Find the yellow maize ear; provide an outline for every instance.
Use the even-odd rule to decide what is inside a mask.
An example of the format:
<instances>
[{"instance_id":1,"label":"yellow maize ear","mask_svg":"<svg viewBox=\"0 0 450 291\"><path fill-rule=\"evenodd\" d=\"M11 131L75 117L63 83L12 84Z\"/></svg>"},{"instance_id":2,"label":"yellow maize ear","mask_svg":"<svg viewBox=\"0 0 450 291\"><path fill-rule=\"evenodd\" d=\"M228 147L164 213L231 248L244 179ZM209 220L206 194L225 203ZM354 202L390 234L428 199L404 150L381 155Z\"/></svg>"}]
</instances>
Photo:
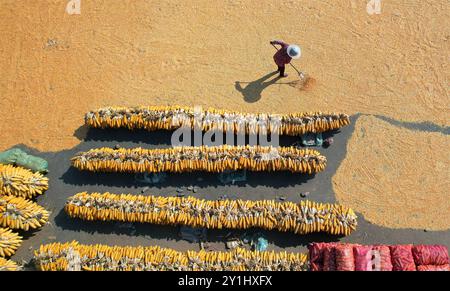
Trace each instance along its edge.
<instances>
[{"instance_id":1,"label":"yellow maize ear","mask_svg":"<svg viewBox=\"0 0 450 291\"><path fill-rule=\"evenodd\" d=\"M305 201L299 203L287 202L277 202L270 200L251 201L237 200L229 200L211 201L189 197L166 197L102 193L94 193L90 194L83 192L69 198L64 209L70 217L88 220L134 222L168 225L185 225L193 227L198 227L218 229L223 228L239 229L258 228L303 234L317 232L325 232L336 235L347 235L357 228L357 217L352 210L336 204L328 204Z\"/></svg>"},{"instance_id":2,"label":"yellow maize ear","mask_svg":"<svg viewBox=\"0 0 450 291\"><path fill-rule=\"evenodd\" d=\"M308 262L307 255L302 253L270 252L251 251L239 248L229 252L221 252L191 251L181 252L171 249L152 246L126 247L98 245L82 245L74 241L69 243L54 243L40 246L39 250L35 250L35 257L38 268L43 271L72 271L79 270L102 271L154 271L158 270L171 271L281 271L303 271L308 269Z\"/></svg>"},{"instance_id":3,"label":"yellow maize ear","mask_svg":"<svg viewBox=\"0 0 450 291\"><path fill-rule=\"evenodd\" d=\"M128 149L116 149L106 148L92 149L86 152L79 153L71 159L73 166L81 170L112 172L181 172L198 171L221 172L229 170L274 171L309 172L321 172L326 166L326 157L322 156L318 151L310 149L299 149L292 147L233 146L203 147L179 147L164 149L144 149L140 148Z\"/></svg>"},{"instance_id":4,"label":"yellow maize ear","mask_svg":"<svg viewBox=\"0 0 450 291\"><path fill-rule=\"evenodd\" d=\"M187 127L192 129L197 128L205 131L210 130L231 131L238 134L276 133L282 135L300 135L311 132L317 133L337 129L350 123L349 115L341 113L324 113L320 112L304 113L278 114L256 113L256 114L222 110L210 108L205 110L197 110L191 107L171 106L138 106L136 107L108 107L88 112L85 116L85 121L86 125L96 128L119 128L154 130L171 130L182 127Z\"/></svg>"},{"instance_id":5,"label":"yellow maize ear","mask_svg":"<svg viewBox=\"0 0 450 291\"><path fill-rule=\"evenodd\" d=\"M0 257L9 257L13 255L20 245L22 241L22 237L17 234L18 233L13 232L9 229L4 228L0 228Z\"/></svg>"},{"instance_id":6,"label":"yellow maize ear","mask_svg":"<svg viewBox=\"0 0 450 291\"><path fill-rule=\"evenodd\" d=\"M48 178L44 177L42 174L37 172L35 173L27 169L10 165L0 165L0 195L9 195L26 198L32 198L39 195L43 194L48 188Z\"/></svg>"},{"instance_id":7,"label":"yellow maize ear","mask_svg":"<svg viewBox=\"0 0 450 291\"><path fill-rule=\"evenodd\" d=\"M20 267L14 262L10 260L7 260L3 258L0 258L0 271L16 271L20 270Z\"/></svg>"},{"instance_id":8,"label":"yellow maize ear","mask_svg":"<svg viewBox=\"0 0 450 291\"><path fill-rule=\"evenodd\" d=\"M25 199L20 197L8 196L0 195L0 226L7 227L14 229L21 229L26 231L30 229L34 229L42 227L48 220L49 216L49 212L39 205L34 202Z\"/></svg>"}]
</instances>

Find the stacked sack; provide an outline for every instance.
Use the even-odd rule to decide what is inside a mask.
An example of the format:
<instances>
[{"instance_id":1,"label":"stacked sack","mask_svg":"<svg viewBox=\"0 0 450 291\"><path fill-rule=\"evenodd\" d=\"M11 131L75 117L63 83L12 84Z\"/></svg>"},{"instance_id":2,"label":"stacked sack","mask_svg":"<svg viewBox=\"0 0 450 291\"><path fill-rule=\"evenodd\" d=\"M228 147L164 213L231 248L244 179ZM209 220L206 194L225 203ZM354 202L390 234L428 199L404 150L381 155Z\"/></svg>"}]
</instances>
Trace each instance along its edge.
<instances>
[{"instance_id":1,"label":"stacked sack","mask_svg":"<svg viewBox=\"0 0 450 291\"><path fill-rule=\"evenodd\" d=\"M441 245L415 245L412 249L413 257L418 271L450 271L449 263L449 259L448 252L446 247Z\"/></svg>"},{"instance_id":2,"label":"stacked sack","mask_svg":"<svg viewBox=\"0 0 450 291\"><path fill-rule=\"evenodd\" d=\"M351 244L329 243L313 243L308 246L310 258L310 265L311 271L417 271L450 271L448 251L445 246L437 245L386 245L367 245Z\"/></svg>"},{"instance_id":3,"label":"stacked sack","mask_svg":"<svg viewBox=\"0 0 450 291\"><path fill-rule=\"evenodd\" d=\"M277 114L257 113L255 114L213 109L202 110L198 108L174 106L141 106L139 107L108 107L88 112L85 116L85 121L86 125L96 128L120 128L135 129L158 130L171 130L183 127L187 127L191 129L200 129L204 131L215 130L226 132L230 131L236 134L256 134L261 133L265 134L276 133L282 135L302 135L306 133L317 133L337 129L349 124L350 120L348 114L338 113L324 113L320 112L308 113Z\"/></svg>"},{"instance_id":4,"label":"stacked sack","mask_svg":"<svg viewBox=\"0 0 450 291\"><path fill-rule=\"evenodd\" d=\"M306 173L310 174L322 171L326 165L326 158L317 151L310 149L299 149L292 147L235 146L222 145L224 146L210 147L205 146L197 147L177 147L165 149L144 149L140 148L128 149L121 148L117 149L106 148L92 149L86 152L81 152L71 159L73 166L81 170L111 172L127 172L132 173L155 172L186 172L197 171L220 172L228 170L272 171L286 171Z\"/></svg>"},{"instance_id":5,"label":"stacked sack","mask_svg":"<svg viewBox=\"0 0 450 291\"><path fill-rule=\"evenodd\" d=\"M48 189L48 178L44 177L40 172L46 172L46 161L39 158L28 155L17 149L2 153L0 156L0 271L11 271L20 269L18 265L6 258L11 257L17 250L21 244L22 238L17 231L26 231L42 227L48 220L49 212L30 199L42 194ZM17 165L20 160L24 166L28 164L24 162L29 162L31 170ZM11 162L11 164L1 164L1 163ZM19 159L18 156L27 158Z\"/></svg>"}]
</instances>

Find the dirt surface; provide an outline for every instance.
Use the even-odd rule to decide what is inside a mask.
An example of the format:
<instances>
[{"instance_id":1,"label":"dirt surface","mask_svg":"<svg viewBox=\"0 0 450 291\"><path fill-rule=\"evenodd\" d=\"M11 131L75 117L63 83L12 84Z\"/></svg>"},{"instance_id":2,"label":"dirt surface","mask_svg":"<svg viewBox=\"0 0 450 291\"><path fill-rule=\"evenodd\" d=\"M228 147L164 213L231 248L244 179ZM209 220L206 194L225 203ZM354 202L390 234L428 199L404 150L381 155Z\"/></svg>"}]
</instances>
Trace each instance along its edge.
<instances>
[{"instance_id":1,"label":"dirt surface","mask_svg":"<svg viewBox=\"0 0 450 291\"><path fill-rule=\"evenodd\" d=\"M314 177L281 173L249 174L246 184L221 185L216 176L208 174L186 174L169 176L168 181L145 192L158 195L175 195L176 188L195 184L200 187L195 196L214 199L227 194L229 198L266 199L281 197L298 202L300 191L310 191L309 200L335 202L331 178L339 168L334 180L338 200L361 211L358 230L349 237L337 238L321 235L301 236L276 232L262 232L269 240L271 250L304 251L307 242L337 240L366 243L438 243L450 246L448 201L445 197L448 186L448 157L444 157L448 146L450 102L448 87L450 72L448 68L450 26L446 25L450 16L447 0L427 1L416 0L382 1L381 15L368 15L365 0L303 1L235 0L231 1L81 0L81 15L68 15L65 11L66 1L52 0L33 1L21 0L1 0L0 5L0 112L2 116L0 151L20 143L32 153L46 158L50 164L50 190L37 200L52 212L50 224L33 234L24 233L26 240L13 259L30 261L33 250L43 243L76 239L83 243L101 243L125 245L159 245L181 249L198 249L198 245L179 240L177 227L107 223L87 223L70 219L64 214L63 207L67 197L81 191L102 191L139 193L148 185L136 182L133 175L111 175L82 173L70 167L69 160L75 152L101 146L169 147L170 133L87 130L83 125L83 116L89 110L110 105L194 105L252 112L336 111L352 114L352 125L335 134L335 143L329 148L321 150L329 160L327 169ZM274 39L280 39L302 46L302 58L292 63L312 79L303 88L294 69L287 67L288 78L277 79L272 58L275 49L268 42ZM223 237L228 231L209 231L212 249L224 249ZM346 154L346 146L359 115L360 119ZM427 161L419 155L433 151L434 156ZM297 139L284 139L283 144L290 144ZM367 130L361 142L361 128Z\"/></svg>"},{"instance_id":2,"label":"dirt surface","mask_svg":"<svg viewBox=\"0 0 450 291\"><path fill-rule=\"evenodd\" d=\"M292 1L246 0L223 1L195 0L187 1L111 0L81 1L81 15L70 15L65 12L66 1L48 0L37 1L15 0L2 0L0 4L0 111L2 116L0 150L21 143L45 152L71 148L80 142L73 134L82 124L85 111L107 105L161 105L165 104L198 105L255 112L259 111L282 112L322 110L378 114L399 120L414 121L428 121L441 125L449 125L448 63L450 26L446 25L450 16L447 0L429 1L416 0L382 1L381 14L368 15L365 1ZM293 63L316 80L310 90L300 90L291 84L297 79L295 71L288 66L289 78L280 80L269 74L276 68L272 58L275 49L268 42L277 38L302 46L302 58Z\"/></svg>"},{"instance_id":3,"label":"dirt surface","mask_svg":"<svg viewBox=\"0 0 450 291\"><path fill-rule=\"evenodd\" d=\"M349 142L346 156L333 179L333 185L338 201L353 208L364 215L366 219L378 225L394 228L410 228L440 230L450 229L450 203L448 191L450 187L450 173L449 169L450 157L448 150L450 146L450 136L437 132L425 132L398 127L378 118L370 116L361 116L356 123L354 132Z\"/></svg>"},{"instance_id":4,"label":"dirt surface","mask_svg":"<svg viewBox=\"0 0 450 291\"><path fill-rule=\"evenodd\" d=\"M73 149L59 152L43 153L24 147L31 153L49 160L50 189L36 200L51 212L50 223L41 229L32 233L28 232L22 233L26 239L13 258L19 262L25 261L31 269L30 260L34 251L40 244L76 240L86 244L102 243L112 245L158 245L179 250L200 250L199 244L182 240L178 234L179 228L175 226L162 226L136 223L132 224L109 222L88 222L68 217L63 209L67 198L81 191L123 193L150 195L175 196L178 188L183 189L183 194L212 200L220 197L230 199L242 198L251 200L272 199L298 202L303 199L321 202L336 202L332 187L332 178L345 156L348 141L354 130L356 116L351 118L352 124L338 131L325 134L324 138L331 136L335 139L333 145L327 148L314 147L327 156L328 164L324 171L315 175L294 174L289 172L261 173L247 172L247 181L225 185L220 182L217 174L199 172L180 174L170 174L164 183L152 185L136 181L136 177L132 174L94 173L80 171L70 166L70 158L77 152L103 146L113 147L118 144L128 148L141 146L146 148L169 147L171 132L158 131L150 134L144 131L131 132L126 130L105 130L93 129L87 130L86 140ZM357 230L347 237L339 237L322 234L301 235L256 229L244 231L234 231L234 235L253 234L260 232L269 242L269 250L284 250L294 252L306 252L307 243L317 241L337 241L370 244L380 243L389 244L416 243L433 244L443 244L450 248L450 231L428 231L408 229L391 229L374 225L367 221L361 213L357 213L359 217ZM225 250L225 237L231 230L208 230L207 235L209 250ZM282 145L287 146L298 140L296 138L282 137L280 141ZM198 187L198 193L188 192L187 187L193 185ZM306 199L299 196L303 192L311 192Z\"/></svg>"}]
</instances>

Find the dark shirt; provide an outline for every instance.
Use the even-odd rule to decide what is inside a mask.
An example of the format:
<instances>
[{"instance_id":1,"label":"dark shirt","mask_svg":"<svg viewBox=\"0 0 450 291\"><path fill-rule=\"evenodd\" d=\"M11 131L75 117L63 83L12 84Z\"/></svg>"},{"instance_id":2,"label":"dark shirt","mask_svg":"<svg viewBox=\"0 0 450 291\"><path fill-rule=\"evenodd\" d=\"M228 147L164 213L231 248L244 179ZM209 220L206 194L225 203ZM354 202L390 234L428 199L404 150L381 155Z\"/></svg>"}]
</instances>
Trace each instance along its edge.
<instances>
[{"instance_id":1,"label":"dark shirt","mask_svg":"<svg viewBox=\"0 0 450 291\"><path fill-rule=\"evenodd\" d=\"M282 41L272 41L271 43L275 45L279 45L282 47L274 54L273 58L276 64L281 67L287 65L285 64L289 64L292 59L288 54L287 51L289 44L286 43Z\"/></svg>"}]
</instances>

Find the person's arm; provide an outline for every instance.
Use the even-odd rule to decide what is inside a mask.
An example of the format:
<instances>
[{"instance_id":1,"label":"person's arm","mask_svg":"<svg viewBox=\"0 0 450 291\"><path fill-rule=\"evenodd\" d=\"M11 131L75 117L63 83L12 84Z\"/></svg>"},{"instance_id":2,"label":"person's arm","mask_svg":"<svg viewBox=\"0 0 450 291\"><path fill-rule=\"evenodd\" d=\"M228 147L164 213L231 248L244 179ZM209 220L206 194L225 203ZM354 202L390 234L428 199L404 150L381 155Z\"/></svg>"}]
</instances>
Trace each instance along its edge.
<instances>
[{"instance_id":1,"label":"person's arm","mask_svg":"<svg viewBox=\"0 0 450 291\"><path fill-rule=\"evenodd\" d=\"M282 41L276 40L274 40L270 42L270 44L275 45L279 45L283 47L284 46L288 46L288 44Z\"/></svg>"}]
</instances>

